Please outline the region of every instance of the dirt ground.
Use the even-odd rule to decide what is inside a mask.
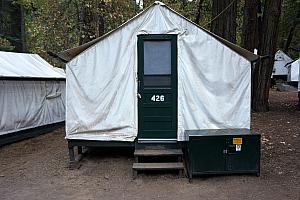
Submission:
[[[111,151],[95,151],[87,155],[82,161],[82,167],[77,170],[69,170],[67,144],[64,138],[64,129],[60,129],[51,133],[0,148],[0,199],[59,199],[114,199],[141,199],[145,200],[150,199],[226,199],[278,199],[282,200],[289,199],[300,200],[300,181],[299,177],[300,165],[299,149],[300,119],[300,111],[296,111],[297,93],[293,92],[279,92],[272,90],[270,94],[270,113],[252,113],[252,129],[262,134],[262,145],[261,176],[243,175],[200,177],[194,179],[190,184],[186,178],[177,178],[177,174],[141,174],[133,181],[131,168],[133,161],[132,150],[115,149]]]

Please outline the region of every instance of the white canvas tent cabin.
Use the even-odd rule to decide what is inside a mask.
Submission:
[[[260,57],[203,29],[160,2],[155,2],[154,4],[118,28],[103,36],[81,46],[60,52],[59,56],[63,59],[69,61],[66,65],[67,89],[66,100],[66,138],[69,144],[71,162],[74,160],[74,146],[102,145],[111,144],[115,146],[134,145],[134,141],[143,142],[178,142],[186,140],[185,131],[190,130],[215,129],[250,129],[251,64]]]
[[[300,110],[300,86],[299,82],[300,78],[300,58],[299,58],[290,65],[289,74],[288,78],[290,79],[288,80],[292,85],[297,87],[298,91],[298,110]]]
[[[300,99],[300,94],[299,96],[300,92],[299,94],[300,90],[300,86],[299,82],[300,78],[300,58],[297,60],[298,64],[298,91],[299,95],[298,93],[299,101]],[[297,66],[297,63],[295,63],[293,64]],[[299,102],[300,104],[300,100]]]
[[[298,70],[299,68],[298,75],[298,110],[300,110],[300,86],[299,82],[300,78],[300,58],[296,61],[298,61]]]
[[[293,62],[289,65],[288,80],[288,82],[298,82],[299,80],[299,67],[300,69],[299,65],[300,59],[297,60]]]
[[[36,54],[16,53],[0,51],[0,125],[0,146],[6,144],[38,135],[42,133],[48,132],[60,126],[64,126],[65,116],[65,72],[61,69],[55,68],[44,60],[40,56]]]
[[[278,50],[275,55],[274,62],[274,64],[272,74],[272,78],[278,79],[287,80],[288,76],[289,68],[290,64],[293,60],[285,53],[281,50]]]

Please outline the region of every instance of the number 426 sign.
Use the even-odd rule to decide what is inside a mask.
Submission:
[[[164,102],[165,100],[165,99],[164,95],[154,95],[151,97],[151,101],[158,102]]]

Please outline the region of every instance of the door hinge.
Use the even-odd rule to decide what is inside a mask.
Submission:
[[[227,149],[224,149],[223,152],[223,154],[227,154]]]

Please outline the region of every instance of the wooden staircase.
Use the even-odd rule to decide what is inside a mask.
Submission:
[[[149,145],[151,146],[146,146],[143,148],[136,148],[134,154],[135,158],[135,162],[132,167],[133,173],[133,178],[137,178],[138,171],[174,171],[174,170],[178,171],[180,177],[184,176],[183,175],[184,169],[183,158],[183,154],[182,149],[178,148],[172,148],[156,145]]]

